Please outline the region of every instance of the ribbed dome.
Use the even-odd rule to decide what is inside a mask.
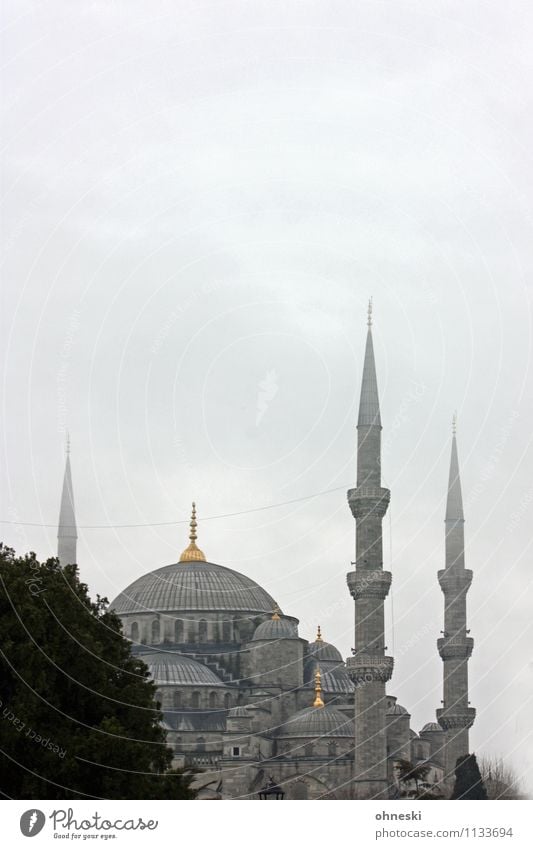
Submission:
[[[354,737],[354,724],[352,720],[331,706],[323,707],[310,707],[294,715],[281,726],[277,736],[290,738],[301,737],[319,738],[324,736],[350,738]]]
[[[305,679],[306,683],[313,683],[317,668],[321,673],[321,679],[322,689],[325,693],[334,694],[349,694],[354,692],[355,687],[348,674],[344,663],[323,662],[319,664],[315,659],[307,665]]]
[[[438,732],[442,733],[443,729],[435,722],[430,722],[432,723],[427,723],[422,729],[420,733],[421,734],[428,732]]]
[[[202,664],[188,657],[170,652],[150,652],[139,657],[148,665],[151,677],[156,685],[173,684],[197,686],[224,686],[223,682],[208,668]]]
[[[409,716],[408,712],[403,706],[396,703],[392,705],[387,709],[386,713],[388,716],[393,715],[404,715]]]
[[[297,628],[295,624],[286,619],[280,618],[267,620],[259,625],[256,629],[252,638],[253,641],[265,640],[298,639]]]
[[[308,653],[315,659],[321,662],[328,662],[343,663],[343,659],[342,656],[336,647],[329,643],[322,640],[316,640],[309,644]]]
[[[111,606],[119,615],[144,612],[215,611],[242,611],[254,613],[270,613],[277,605],[270,595],[251,579],[237,572],[217,564],[206,562],[182,562],[162,567],[139,578],[118,595]]]
[[[349,694],[353,693],[355,688],[353,683],[344,669],[339,669],[334,672],[323,672],[321,676],[322,689],[325,693],[334,694]]]

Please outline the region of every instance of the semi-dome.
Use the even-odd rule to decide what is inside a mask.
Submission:
[[[429,732],[438,732],[442,733],[443,729],[435,722],[431,722],[426,724],[419,733],[421,734]]]
[[[267,640],[298,639],[297,626],[292,622],[286,619],[281,618],[278,616],[265,621],[258,626],[255,631],[252,638],[253,641]]]
[[[278,736],[288,738],[304,737],[308,738],[331,737],[354,738],[354,724],[352,719],[348,718],[338,710],[331,706],[309,707],[290,717],[278,730]]]
[[[170,652],[152,652],[139,656],[148,666],[152,680],[158,685],[163,685],[167,684],[187,686],[225,686],[212,670],[191,658]]]
[[[191,561],[171,564],[152,571],[137,579],[115,598],[111,606],[119,615],[147,612],[214,611],[243,611],[249,613],[271,613],[276,606],[274,599],[253,580],[235,571],[217,564],[204,561]]]
[[[345,669],[340,669],[340,668],[332,672],[323,672],[321,677],[322,683],[322,688],[325,693],[332,694],[353,694],[355,687],[348,674]]]

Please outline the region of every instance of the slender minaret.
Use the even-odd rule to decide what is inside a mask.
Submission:
[[[445,523],[445,569],[438,572],[438,580],[444,596],[444,636],[437,641],[439,653],[443,661],[443,707],[437,711],[437,722],[446,733],[445,744],[445,781],[453,780],[457,758],[469,753],[469,730],[475,719],[475,709],[469,706],[468,695],[468,663],[473,647],[473,639],[467,636],[466,595],[472,580],[472,571],[464,568],[464,518],[457,448],[456,420],[454,415],[452,434],[452,446]]]
[[[75,516],[73,492],[70,459],[70,440],[67,434],[66,455],[66,460],[62,491],[58,530],[58,553],[57,555],[61,565],[76,564],[77,560],[76,548],[77,544],[77,532]]]
[[[372,338],[372,301],[368,309],[368,329],[358,418],[357,487],[348,491],[348,501],[356,523],[356,569],[347,575],[348,586],[355,603],[355,646],[352,657],[347,660],[348,672],[355,685],[354,798],[388,798],[386,726],[386,701],[385,686],[393,672],[393,658],[385,655],[384,626],[384,601],[389,591],[392,573],[383,570],[382,541],[382,521],[388,506],[391,492],[381,486],[381,423]]]

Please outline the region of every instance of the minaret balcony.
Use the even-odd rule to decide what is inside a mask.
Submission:
[[[390,499],[390,491],[382,487],[362,485],[348,491],[348,502],[352,513],[355,519],[365,518],[370,516],[382,519],[386,512]]]
[[[455,636],[451,637],[442,637],[437,640],[437,645],[440,657],[444,660],[457,659],[469,659],[472,653],[474,642],[473,638],[460,636]]]
[[[473,575],[472,570],[462,568],[457,570],[447,569],[438,571],[438,579],[441,589],[445,595],[449,595],[455,597],[468,591],[472,582]]]
[[[454,707],[450,709],[443,708],[436,711],[437,716],[437,720],[441,728],[445,731],[454,731],[472,727],[475,720],[476,712],[475,708]]]
[[[394,664],[394,660],[392,657],[366,654],[361,653],[347,658],[346,665],[347,672],[351,680],[358,686],[374,681],[387,682],[392,676]]]
[[[384,600],[388,594],[392,580],[392,576],[390,572],[381,570],[374,570],[358,569],[347,574],[347,581],[350,593],[356,601],[358,598],[369,597],[379,598]]]

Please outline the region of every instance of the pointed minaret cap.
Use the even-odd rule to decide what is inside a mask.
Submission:
[[[205,554],[197,547],[196,542],[197,537],[196,530],[197,526],[196,515],[196,507],[195,502],[192,502],[192,506],[190,526],[190,532],[189,536],[190,542],[186,549],[182,553],[178,562],[192,562],[196,561],[205,562],[206,560]]]
[[[462,493],[460,477],[456,435],[457,427],[457,417],[455,413],[452,422],[452,444],[450,466],[448,488],[446,511],[445,521],[464,521]]]
[[[381,423],[379,401],[372,336],[372,300],[370,298],[368,308],[368,330],[366,344],[365,355],[362,379],[358,421],[358,426],[368,426],[375,425],[381,428]]]
[[[317,627],[317,633],[316,637],[315,642],[323,642],[323,640],[321,632],[321,627],[319,624]]]
[[[313,703],[313,707],[318,708],[322,708],[325,706],[322,697],[321,674],[318,666],[315,675],[315,698]]]
[[[70,438],[67,433],[67,437],[65,449],[66,457],[61,499],[59,520],[58,527],[58,538],[66,538],[77,539],[77,529],[76,524],[72,480],[70,458]]]
[[[274,609],[272,615],[271,619],[274,621],[280,621],[280,615],[281,611],[278,604],[276,604]]]

